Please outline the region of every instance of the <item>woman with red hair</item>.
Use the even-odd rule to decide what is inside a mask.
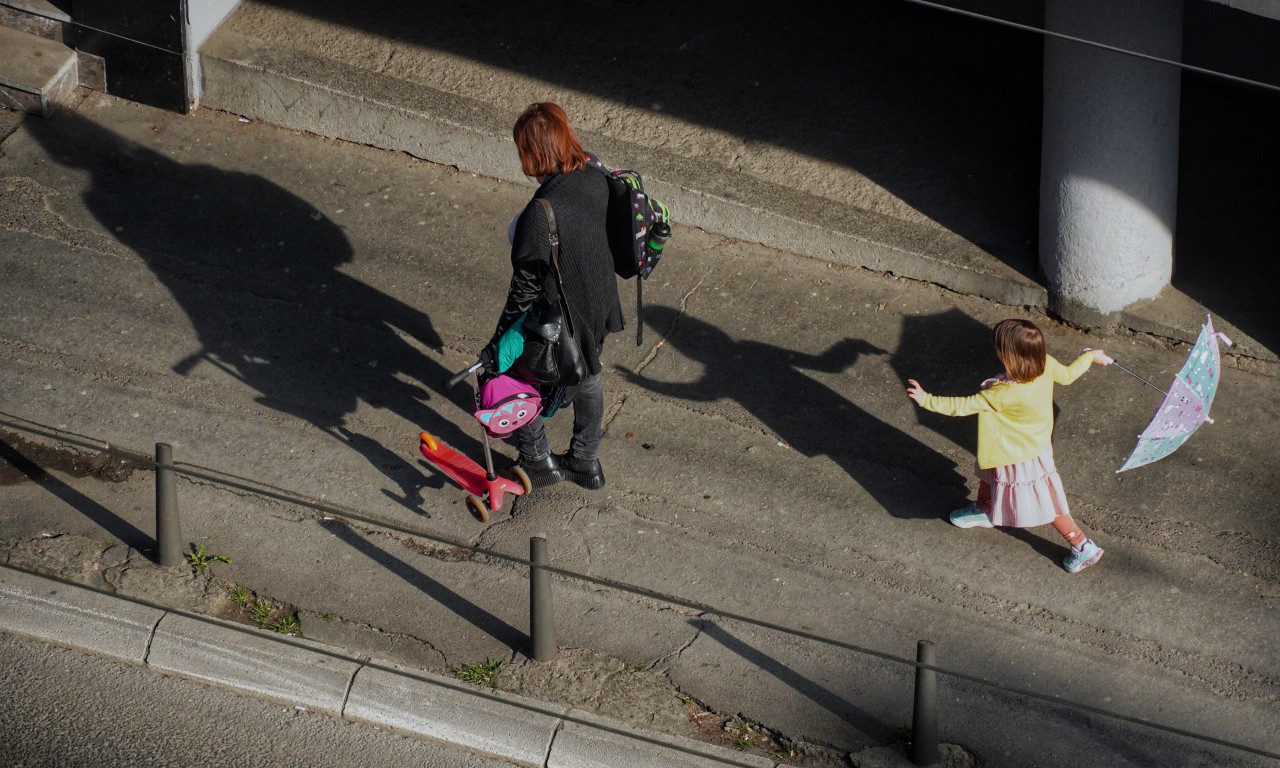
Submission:
[[[605,337],[624,328],[606,226],[609,190],[606,178],[581,145],[563,109],[552,102],[534,103],[519,116],[512,131],[523,172],[538,181],[539,187],[511,229],[512,276],[508,296],[486,354],[492,361],[499,337],[535,305],[557,300],[557,281],[552,267],[548,217],[538,199],[544,197],[552,206],[559,235],[559,274],[589,374],[577,385],[566,389],[563,404],[574,407],[573,433],[567,453],[553,456],[541,418],[517,430],[513,436],[520,455],[519,462],[535,487],[546,487],[567,478],[587,489],[599,489],[606,483],[599,459],[604,406],[601,355]]]

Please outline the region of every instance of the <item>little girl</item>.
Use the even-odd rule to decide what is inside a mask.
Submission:
[[[1043,334],[1035,324],[1021,319],[1005,319],[995,326],[992,340],[1006,373],[982,383],[982,392],[965,397],[939,397],[925,392],[917,381],[908,378],[907,395],[924,409],[951,416],[979,415],[976,472],[980,484],[976,502],[950,513],[951,522],[961,528],[1003,526],[1023,528],[1051,523],[1072,547],[1062,566],[1073,574],[1099,561],[1104,551],[1085,535],[1071,517],[1064,491],[1054,462],[1052,444],[1054,383],[1068,385],[1084,374],[1092,363],[1107,365],[1111,360],[1100,350],[1087,351],[1066,366],[1047,354]]]

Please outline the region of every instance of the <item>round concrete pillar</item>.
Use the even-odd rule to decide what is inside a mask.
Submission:
[[[1177,195],[1180,80],[1179,68],[1048,36],[1045,41],[1039,261],[1048,283],[1051,309],[1066,320],[1088,326],[1106,323],[1110,314],[1159,293],[1171,278]],[[1046,0],[1045,24],[1052,31],[1174,61],[1181,60],[1182,0]]]

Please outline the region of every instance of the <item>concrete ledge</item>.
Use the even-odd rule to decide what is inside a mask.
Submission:
[[[0,0],[0,6],[14,9],[40,17],[60,22],[68,22],[72,20],[68,14],[47,0]]]
[[[940,228],[908,223],[774,184],[701,161],[651,150],[583,131],[583,143],[616,166],[643,168],[649,191],[672,207],[677,223],[819,259],[945,285],[951,289],[1008,304],[1043,308],[1047,303],[1047,290],[962,238]],[[261,41],[221,29],[201,49],[204,77],[203,105],[290,128],[396,151],[505,181],[528,183],[520,171],[509,130],[516,114],[507,114],[485,104]]]
[[[58,42],[37,35],[0,26],[0,49],[6,53],[0,59],[0,106],[49,117],[58,106],[68,101],[77,83],[77,59],[74,51]]]
[[[46,14],[15,6],[14,4],[0,0],[0,26],[28,33],[59,42],[64,42],[64,27],[69,18],[54,18]]]
[[[633,768],[781,768],[772,760],[668,734],[645,731],[598,715],[503,692],[482,690],[453,679],[419,671],[400,672],[387,665],[373,667],[313,641],[291,638],[286,641],[238,624],[178,614],[47,577],[0,565],[0,630],[163,671],[325,713],[349,721],[364,722],[519,763],[548,768],[593,768],[606,765]],[[874,765],[905,766],[907,760],[888,753]]]
[[[745,766],[749,768],[774,768],[775,762],[766,758],[720,748],[690,739],[664,735],[658,740],[651,735],[614,721],[583,711],[573,710],[562,729],[557,733],[546,768],[593,768],[604,765],[626,766],[630,768],[722,768],[726,766]]]
[[[101,594],[97,592],[0,566],[0,629],[54,644],[70,647],[132,663],[144,664],[153,631],[164,615],[163,611]]]
[[[1234,347],[1221,349],[1223,356],[1246,358],[1239,364],[1253,371],[1273,376],[1280,375],[1280,357],[1230,321],[1215,313],[1211,313],[1184,293],[1169,285],[1156,299],[1129,307],[1118,313],[1117,323],[1135,331],[1192,343],[1196,340],[1206,315],[1212,315],[1214,329],[1225,334],[1234,342]]]
[[[678,223],[822,260],[940,284],[958,292],[982,296],[1005,304],[1043,308],[1048,302],[1047,290],[950,231],[907,222],[772,183],[702,161],[653,151],[584,131],[583,140],[602,156],[645,169],[646,188],[673,208]]]
[[[516,159],[508,117],[482,103],[463,99],[374,73],[358,71],[334,62],[269,45],[245,36],[220,30],[200,50],[205,81],[202,105],[294,129],[396,151],[508,181],[525,181]]]
[[[198,620],[175,614],[167,614],[157,628],[146,663],[156,669],[226,686],[279,701],[285,701],[340,716],[348,687],[359,666],[357,662],[299,647],[294,640],[288,643],[208,620]]]
[[[456,681],[423,674],[412,676],[396,674],[382,669],[367,667],[361,670],[352,686],[344,717],[383,725],[524,764],[544,766],[554,731],[565,708],[501,692],[490,692],[462,686]]]
[[[0,630],[121,660],[340,717],[402,731],[523,764],[563,768],[593,768],[600,765],[625,765],[635,768],[709,768],[726,765],[773,768],[772,760],[725,750],[690,739],[646,732],[594,714],[498,691],[487,691],[424,672],[404,674],[345,658],[314,642],[296,639],[283,641],[239,625],[174,613],[0,565]]]

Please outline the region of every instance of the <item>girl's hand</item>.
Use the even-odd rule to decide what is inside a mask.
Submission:
[[[1101,349],[1091,349],[1090,351],[1092,355],[1094,364],[1102,365],[1104,366],[1112,364],[1115,361],[1110,357]]]
[[[919,404],[926,395],[927,394],[916,380],[912,379],[908,379],[908,384],[910,385],[907,390],[908,397],[918,404]]]

